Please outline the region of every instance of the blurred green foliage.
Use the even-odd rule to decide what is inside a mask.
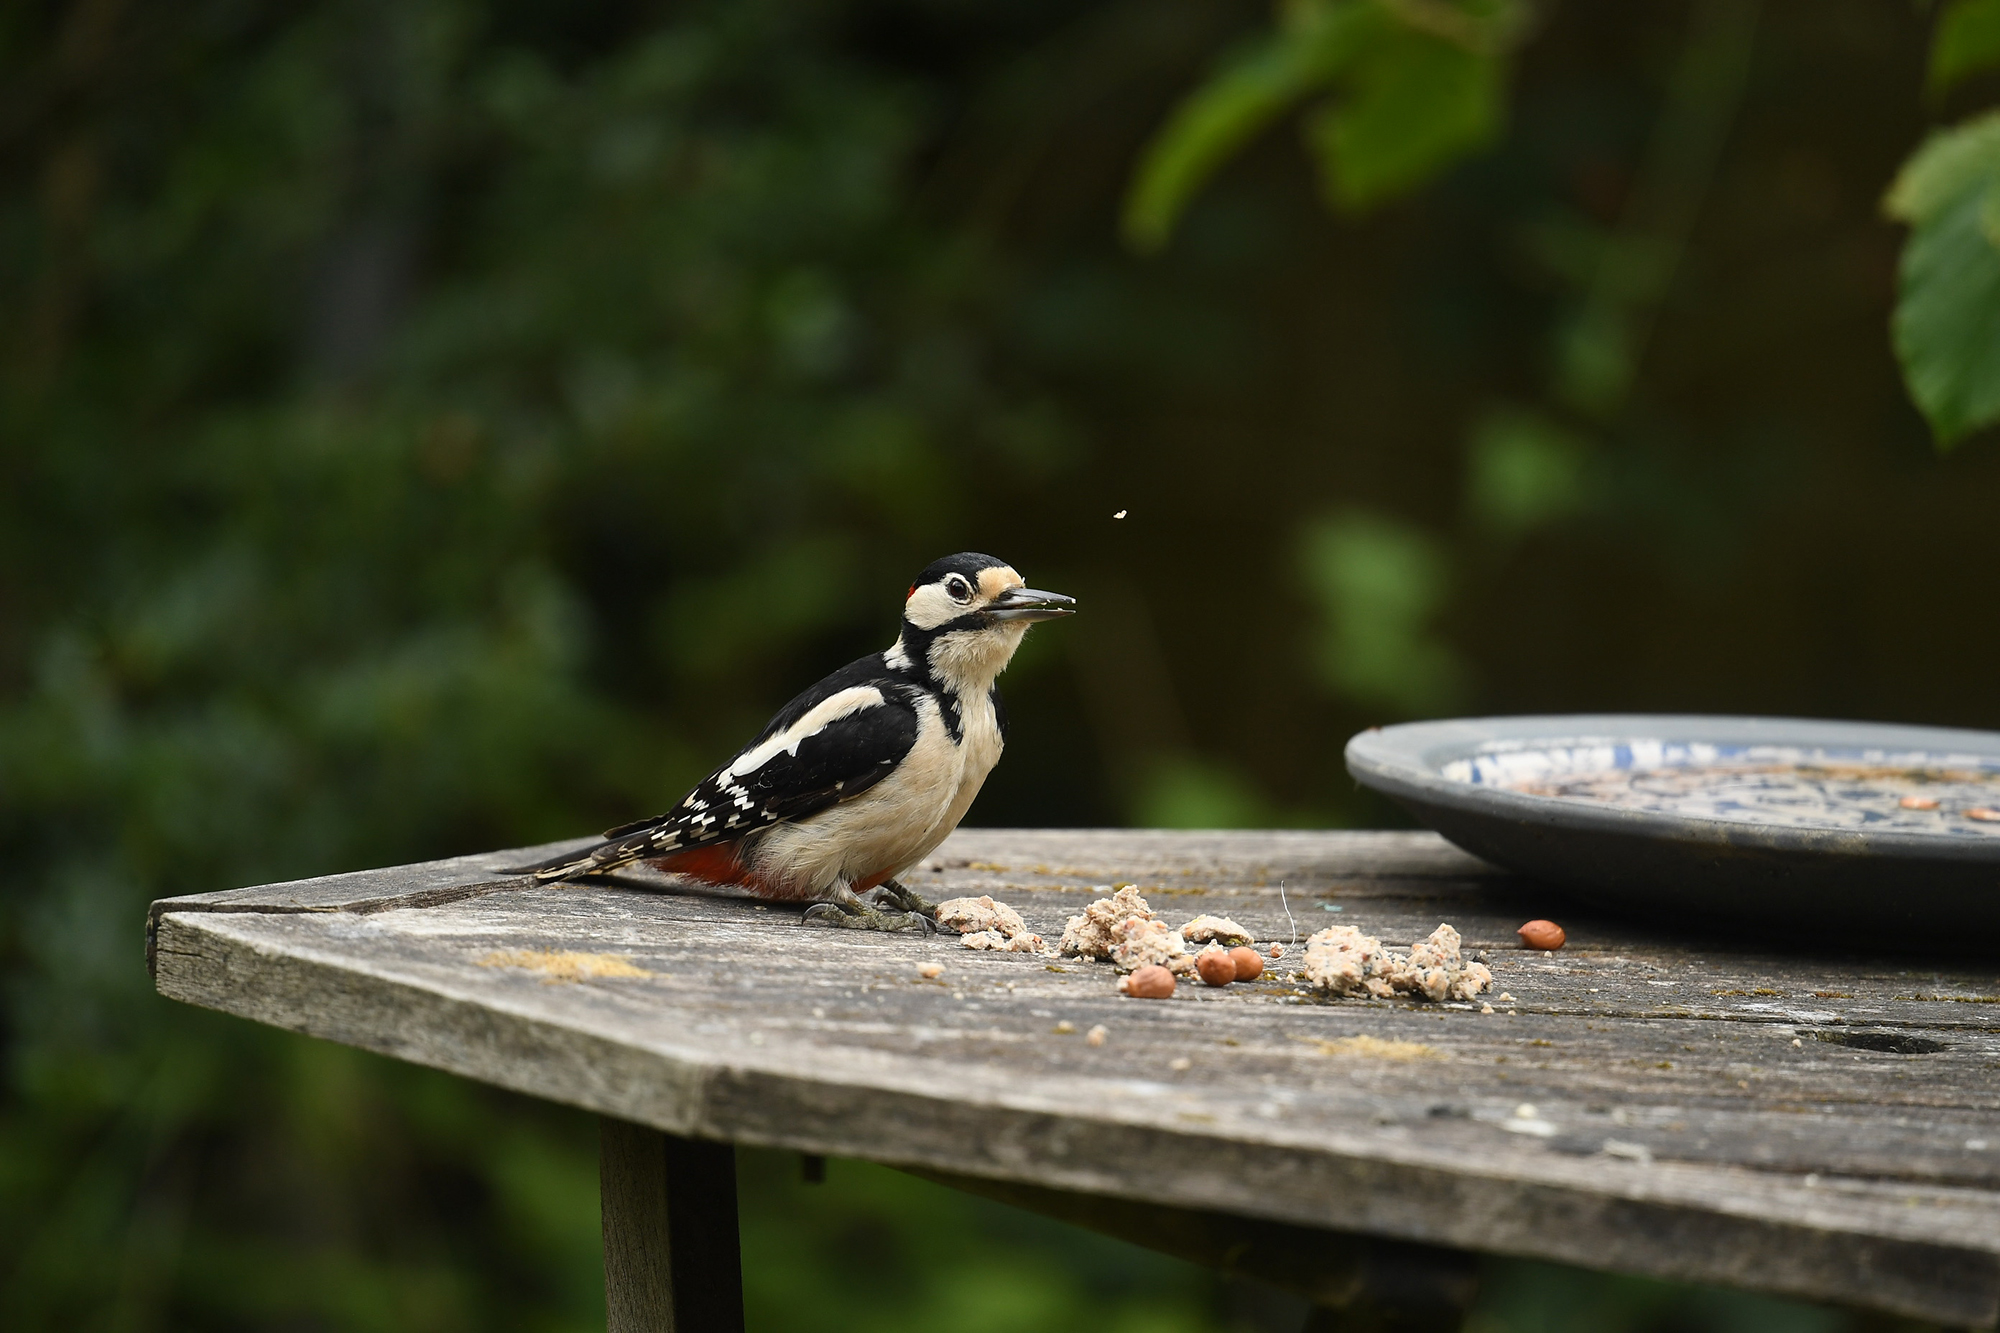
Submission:
[[[0,1322],[10,1329],[582,1329],[601,1325],[592,1126],[576,1115],[154,998],[138,940],[150,898],[567,836],[658,808],[805,682],[887,639],[908,573],[948,549],[988,548],[1084,602],[1085,616],[1032,637],[1008,679],[1014,739],[974,818],[985,824],[1380,823],[1398,816],[1351,790],[1336,755],[1353,729],[1438,707],[1774,709],[1996,726],[1993,618],[1966,612],[2000,478],[1987,449],[1936,462],[1883,347],[1897,238],[1872,201],[1918,130],[1925,26],[1868,0],[1761,9],[1736,0],[1551,10],[1525,47],[1524,9],[1412,1],[1288,7],[1278,21],[1234,1],[806,0],[652,6],[503,0],[195,0],[174,6],[43,0],[0,16],[0,508]],[[804,1195],[777,1158],[744,1167],[750,1306],[760,1326],[929,1327],[981,1317],[1047,1325],[1266,1326],[1284,1314],[1189,1271],[857,1166]],[[1664,1330],[1755,1317],[1858,1329],[1847,1317],[1551,1270],[1493,1267],[1485,1327]],[[1917,226],[1965,246],[1982,165]],[[1261,151],[1254,132],[1298,110],[1310,153]],[[1977,5],[1948,7],[1941,51],[1976,52]],[[954,1284],[953,1255],[1004,1255],[1004,1276]],[[1979,56],[1953,55],[1940,96],[1978,93]],[[1135,237],[1174,242],[1141,262],[1118,244],[1120,209]]]
[[[1901,169],[1884,202],[1885,212],[1912,228],[1901,265],[1901,292],[1894,323],[1895,342],[1912,394],[1930,422],[1941,447],[1951,447],[1968,433],[2000,420],[2000,324],[1991,312],[2000,294],[2000,138],[1996,131],[1996,112],[1987,113],[1932,133]],[[1931,53],[1928,87],[1940,102],[1960,86],[2000,67],[2000,4],[1990,0],[1954,0],[1940,12]]]
[[[445,3],[204,6],[130,13],[88,4],[14,14],[6,75],[41,161],[18,166],[0,220],[9,244],[4,486],[6,703],[0,717],[7,859],[8,1091],[0,1121],[9,1327],[589,1328],[599,1315],[589,1143],[471,1089],[166,1006],[149,996],[134,931],[149,897],[550,837],[662,804],[794,687],[793,653],[866,617],[886,637],[895,588],[964,527],[962,475],[1036,480],[1062,464],[1061,424],[1031,391],[998,386],[980,368],[986,274],[970,241],[929,232],[901,208],[899,176],[924,119],[922,91],[829,50],[830,14],[780,5],[714,5],[659,22]]]
[[[1503,119],[1507,61],[1535,17],[1528,0],[1284,0],[1270,34],[1238,46],[1160,128],[1134,178],[1125,208],[1125,236],[1142,252],[1164,247],[1193,196],[1226,160],[1301,101],[1317,97],[1302,125],[1330,205],[1341,210],[1361,209],[1416,187],[1493,140]],[[1695,0],[1687,47],[1656,134],[1656,171],[1632,199],[1623,227],[1596,241],[1586,299],[1559,331],[1556,387],[1570,407],[1597,417],[1617,408],[1628,391],[1652,310],[1665,295],[1746,75],[1761,0]],[[2000,290],[2000,204],[1989,203],[2000,160],[1988,119],[1937,131],[1905,166],[1885,204],[1890,215],[1914,229],[1904,252],[1893,339],[1911,395],[1944,447],[2000,419],[2000,325],[1991,313]],[[2000,65],[2000,0],[1951,0],[1939,9],[1926,84],[1934,99]],[[1593,238],[1556,235],[1571,246]]]
[[[1929,422],[1942,449],[1954,446],[1967,434],[2000,421],[2000,325],[1991,312],[2000,290],[2000,149],[1990,113],[1932,133],[1903,166],[1884,201],[1885,212],[1912,228],[1901,262],[1901,289],[1893,326],[1895,344],[1911,394]],[[1951,0],[1939,10],[1929,63],[1929,91],[1940,103],[1962,85],[2000,68],[2000,4],[1992,0]]]
[[[1904,167],[1884,203],[1888,213],[1914,229],[1902,263],[1902,294],[1894,325],[1897,346],[1916,397],[1944,445],[1952,444],[1970,431],[2000,419],[2000,269],[2000,111],[1933,134]]]
[[[947,1329],[969,1333],[1012,1333],[1022,1330],[1128,1333],[1219,1333],[1243,1326],[1230,1310],[1230,1294],[1195,1267],[876,1166],[843,1160],[829,1163],[825,1184],[803,1185],[795,1155],[742,1153],[739,1176],[746,1203],[742,1227],[747,1322],[751,1327],[829,1333],[855,1329],[910,1333]]]
[[[1951,0],[1939,13],[1929,64],[1929,88],[1934,95],[1944,96],[1956,85],[2000,63],[2000,5],[1990,0]]]
[[[1522,537],[1546,525],[1590,509],[1589,447],[1576,433],[1537,413],[1504,407],[1490,413],[1476,424],[1468,440],[1466,491],[1467,504],[1475,524],[1503,541]]]
[[[1178,108],[1145,150],[1124,209],[1126,237],[1146,251],[1165,245],[1193,196],[1222,163],[1280,117],[1307,103],[1303,129],[1329,203],[1344,210],[1361,210],[1408,191],[1496,136],[1501,122],[1507,58],[1529,12],[1521,0],[1288,0],[1279,5],[1274,32],[1240,43]]]
[[[1464,670],[1451,647],[1436,636],[1432,622],[1449,597],[1450,559],[1434,537],[1410,525],[1362,511],[1330,517],[1306,531],[1301,564],[1324,606],[1326,628],[1319,655],[1320,669],[1330,685],[1345,695],[1412,716],[1447,711],[1462,697]]]

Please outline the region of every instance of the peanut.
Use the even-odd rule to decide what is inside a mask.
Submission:
[[[2000,809],[1984,807],[1974,807],[1964,811],[1965,816],[1970,819],[1983,822],[2000,822]]]
[[[1237,969],[1230,952],[1219,948],[1210,948],[1196,957],[1196,969],[1203,982],[1212,987],[1224,986],[1236,980]]]
[[[1254,981],[1260,977],[1264,969],[1264,958],[1252,948],[1240,946],[1229,951],[1236,968],[1235,979],[1240,982]]]
[[[944,970],[941,964],[933,962],[927,962],[919,965],[918,970],[920,976],[926,979],[935,979],[941,976]]]
[[[1566,941],[1566,932],[1553,921],[1538,919],[1527,922],[1516,930],[1526,948],[1544,950],[1556,950],[1562,948]]]
[[[1900,808],[1915,810],[1935,810],[1940,806],[1938,798],[1914,795],[1902,797],[1899,802]]]
[[[1174,992],[1176,984],[1173,974],[1166,968],[1153,963],[1139,968],[1121,980],[1121,988],[1125,994],[1136,998],[1159,999],[1170,997]]]

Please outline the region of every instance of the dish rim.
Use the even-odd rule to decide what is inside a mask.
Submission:
[[[1357,781],[1396,799],[1535,825],[1822,854],[1836,853],[2000,863],[2000,837],[1960,837],[1919,831],[1780,825],[1638,809],[1533,794],[1443,777],[1444,764],[1505,748],[1642,741],[1728,745],[1763,744],[1821,748],[1929,752],[1981,757],[2000,765],[2000,732],[1943,727],[1801,718],[1726,715],[1617,713],[1613,714],[1539,714],[1446,719],[1372,728],[1350,738],[1344,755],[1349,772]]]

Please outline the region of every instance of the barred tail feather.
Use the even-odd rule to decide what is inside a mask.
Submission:
[[[496,873],[515,875],[531,875],[541,882],[556,881],[587,873],[606,873],[639,858],[644,850],[610,842],[604,842],[580,851],[563,854],[538,863],[502,869]]]

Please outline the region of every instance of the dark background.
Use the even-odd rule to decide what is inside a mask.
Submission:
[[[1938,108],[1922,99],[1926,14],[1875,0],[1710,0],[1546,7],[1519,67],[1506,137],[1415,196],[1357,217],[1329,212],[1288,123],[1225,168],[1157,258],[1122,248],[1116,218],[1135,160],[1176,99],[1268,11],[1236,0],[735,0],[713,3],[82,1],[0,9],[0,1037],[0,1321],[11,1329],[436,1330],[601,1328],[593,1128],[585,1118],[157,1000],[143,972],[140,920],[150,898],[565,837],[662,808],[803,684],[890,639],[909,574],[949,550],[990,550],[1085,610],[1033,635],[1008,677],[1012,747],[971,817],[974,824],[1373,825],[1400,821],[1344,777],[1340,744],[1363,725],[1452,712],[1714,709],[2000,727],[1994,559],[2000,452],[1980,438],[1941,458],[1903,393],[1885,333],[1900,239],[1876,200]],[[1278,1329],[1298,1313],[1196,1272],[849,1162],[809,1189],[784,1158],[745,1155],[745,1267],[755,1328]],[[1477,1330],[1852,1329],[1848,1315],[1509,1263],[1491,1269]]]

